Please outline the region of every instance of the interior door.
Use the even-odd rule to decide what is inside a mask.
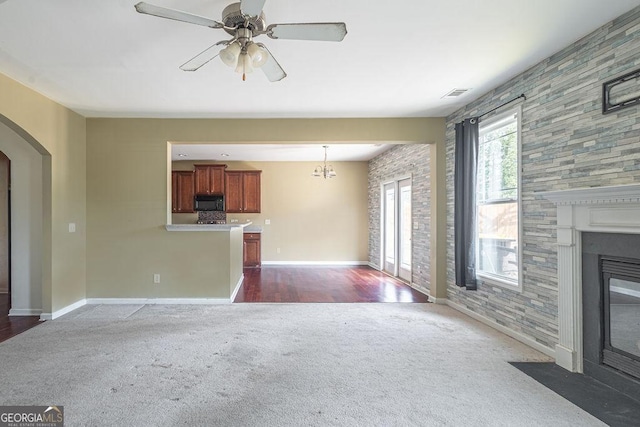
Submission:
[[[383,240],[382,244],[383,250],[383,270],[392,275],[396,276],[396,249],[397,245],[396,234],[396,182],[383,185],[382,209],[383,213]]]
[[[397,250],[398,276],[404,280],[411,282],[412,258],[412,224],[411,185],[411,179],[405,179],[398,182],[398,189],[399,197],[397,197],[398,211],[398,222],[396,231],[398,244]]]

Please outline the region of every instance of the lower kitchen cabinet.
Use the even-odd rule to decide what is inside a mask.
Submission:
[[[243,252],[244,267],[259,267],[261,264],[261,233],[244,233]]]

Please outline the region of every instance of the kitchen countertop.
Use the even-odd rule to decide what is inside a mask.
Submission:
[[[244,228],[247,233],[246,228],[253,223],[249,222],[246,223],[238,223],[216,224],[167,224],[165,227],[167,231],[219,231],[229,231],[236,228]],[[254,230],[249,232],[255,232]]]
[[[262,233],[263,229],[261,226],[255,225],[251,225],[244,228],[244,233]]]

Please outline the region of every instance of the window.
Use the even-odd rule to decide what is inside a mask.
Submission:
[[[521,250],[520,239],[520,159],[520,126],[519,122],[520,108],[479,123],[479,137],[477,191],[477,274],[482,279],[500,285],[519,287]]]

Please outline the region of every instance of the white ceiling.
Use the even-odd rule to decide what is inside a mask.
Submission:
[[[227,118],[328,117],[442,117],[450,113],[637,5],[640,0],[442,0],[438,1],[416,0],[377,1],[367,0],[267,0],[264,9],[267,23],[346,21],[348,33],[343,43],[275,40],[262,36],[257,40],[265,43],[289,75],[284,80],[270,84],[261,72],[249,74],[247,82],[216,58],[196,72],[183,72],[177,67],[215,42],[230,38],[224,31],[138,14],[134,9],[135,0],[0,0],[0,72],[87,117],[223,117]],[[151,3],[221,20],[221,11],[231,0],[146,0]],[[442,99],[443,95],[455,88],[472,89],[458,99]]]

